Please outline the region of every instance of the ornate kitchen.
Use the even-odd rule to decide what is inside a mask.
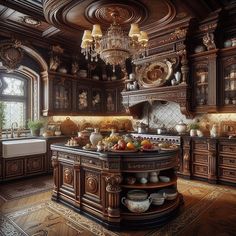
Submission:
[[[83,235],[126,236],[136,234],[140,236],[175,235],[235,235],[236,207],[236,19],[236,0],[115,0],[63,0],[2,0],[0,6],[0,235]]]

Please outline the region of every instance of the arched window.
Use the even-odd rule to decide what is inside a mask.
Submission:
[[[3,129],[7,129],[11,127],[12,122],[17,122],[19,127],[26,127],[27,120],[29,119],[28,112],[29,101],[29,97],[30,97],[28,93],[29,89],[29,82],[27,78],[15,74],[9,73],[1,73],[0,76],[0,101],[4,104],[5,124],[3,128]]]

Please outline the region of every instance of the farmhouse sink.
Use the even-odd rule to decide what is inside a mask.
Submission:
[[[46,141],[41,139],[26,139],[22,140],[18,140],[4,141],[2,143],[2,150],[3,158],[7,158],[14,157],[32,155],[46,153]]]

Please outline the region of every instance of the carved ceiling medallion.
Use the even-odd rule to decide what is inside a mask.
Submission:
[[[128,1],[130,2],[124,1],[117,1],[116,3],[112,3],[109,1],[105,0],[103,1],[99,1],[99,4],[95,2],[89,5],[86,9],[85,15],[88,21],[92,23],[92,24],[99,23],[103,25],[109,26],[113,21],[113,17],[111,15],[112,12],[116,11],[118,16],[117,22],[121,25],[129,25],[134,22],[138,23],[142,23],[148,16],[148,12],[145,6],[139,2],[135,0],[135,4],[130,4],[134,2],[132,1]]]
[[[15,42],[15,43],[6,44],[1,47],[0,52],[0,58],[4,67],[9,71],[7,72],[11,72],[18,69],[22,60],[23,56],[23,52],[21,48],[20,49],[20,44],[19,42]]]
[[[22,17],[22,22],[28,25],[32,26],[37,27],[41,25],[41,22],[40,21],[29,16],[26,16]]]

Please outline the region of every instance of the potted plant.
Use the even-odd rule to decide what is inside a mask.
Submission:
[[[190,135],[190,136],[194,137],[192,136],[197,136],[197,130],[198,130],[200,126],[199,123],[191,123],[190,125],[189,123]]]
[[[28,126],[30,129],[31,130],[31,134],[34,136],[39,136],[40,134],[40,129],[43,127],[44,123],[43,121],[39,120],[29,120],[28,122]]]
[[[3,127],[5,124],[5,114],[4,109],[5,111],[5,107],[3,103],[4,102],[0,102],[0,138],[2,135],[2,131]]]

